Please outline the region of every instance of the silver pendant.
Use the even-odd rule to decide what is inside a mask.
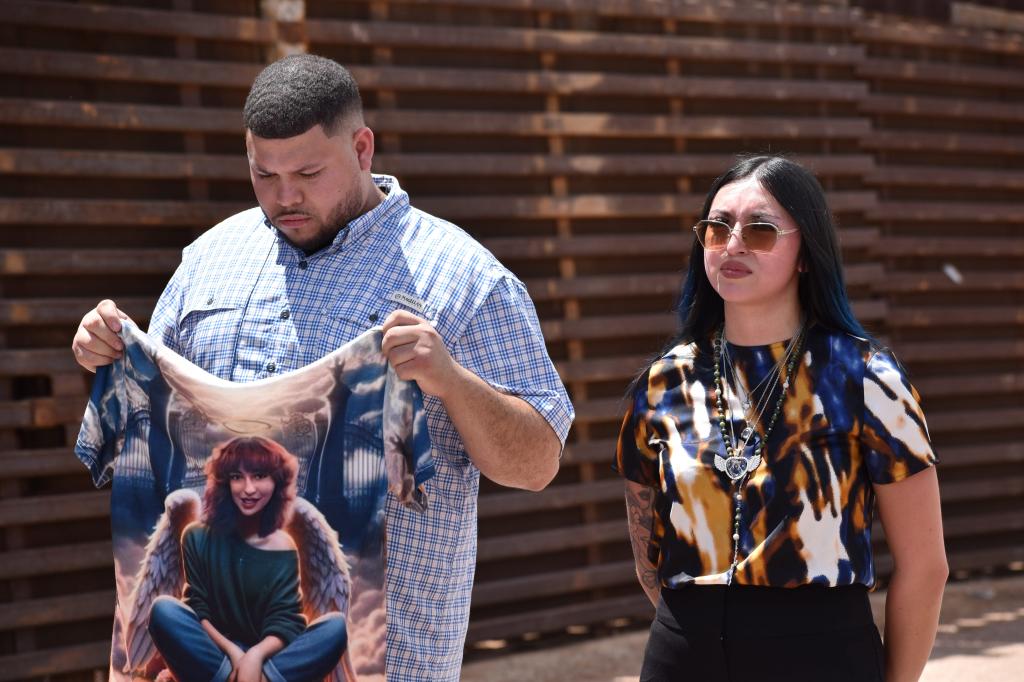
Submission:
[[[714,460],[716,468],[720,471],[726,473],[729,478],[734,481],[738,480],[746,474],[754,471],[759,465],[761,461],[761,455],[756,455],[750,458],[746,458],[741,456],[731,456],[724,458],[717,453]]]
[[[747,426],[741,434],[741,440],[745,443],[749,440],[753,432],[753,428],[751,426]]]

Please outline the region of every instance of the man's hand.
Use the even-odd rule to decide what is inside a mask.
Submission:
[[[124,347],[118,335],[121,330],[121,320],[131,320],[124,312],[118,309],[113,301],[108,299],[102,301],[91,311],[84,316],[73,339],[72,348],[76,361],[83,367],[91,372],[95,372],[97,367],[108,365],[120,358]]]
[[[382,351],[401,379],[416,381],[421,391],[439,399],[461,438],[467,454],[484,475],[502,485],[533,490],[543,489],[557,473],[561,444],[554,430],[535,408],[519,397],[502,393],[451,357],[440,336],[431,323],[411,313],[399,310],[389,315],[384,324]]]
[[[401,379],[416,382],[423,393],[444,399],[457,384],[460,378],[459,373],[465,371],[451,356],[439,334],[430,322],[404,310],[396,310],[389,315],[383,325],[382,351]]]

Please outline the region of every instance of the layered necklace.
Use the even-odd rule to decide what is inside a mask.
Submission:
[[[748,476],[760,465],[764,447],[781,411],[797,363],[800,357],[807,326],[802,324],[799,332],[792,338],[783,354],[766,376],[750,392],[746,389],[729,355],[724,333],[724,324],[714,339],[714,374],[719,424],[726,451],[726,457],[716,453],[714,459],[715,467],[726,474],[734,484],[733,556],[726,580],[731,584],[738,561],[742,497],[742,491]],[[738,439],[732,425],[733,419],[727,419],[726,370],[726,358],[730,372],[745,395],[737,397],[743,406],[745,426]],[[770,396],[781,380],[781,388],[766,425],[763,418],[766,413]],[[749,458],[745,454],[759,423],[763,425],[763,433],[757,440]],[[759,400],[754,394],[762,386],[766,387]]]

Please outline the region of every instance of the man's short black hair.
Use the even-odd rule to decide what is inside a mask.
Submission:
[[[357,84],[347,69],[331,59],[309,54],[286,56],[270,64],[257,76],[247,97],[244,108],[244,126],[258,137],[272,139],[288,138],[302,134],[319,124],[329,134],[335,131],[337,124],[353,112],[361,115],[362,105]]]

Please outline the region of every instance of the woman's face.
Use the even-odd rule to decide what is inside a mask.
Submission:
[[[781,304],[790,304],[797,299],[798,269],[801,240],[797,225],[790,216],[753,176],[722,186],[713,200],[708,219],[719,220],[732,226],[734,230],[724,249],[704,250],[704,264],[706,273],[712,285],[726,303],[745,306],[762,304],[766,309]],[[738,226],[754,222],[770,222],[787,234],[780,235],[772,249],[766,252],[750,251],[740,238]]]
[[[229,482],[232,498],[236,506],[243,516],[254,516],[260,513],[271,500],[275,489],[275,482],[268,474],[250,472],[244,470],[233,472],[229,475]]]

